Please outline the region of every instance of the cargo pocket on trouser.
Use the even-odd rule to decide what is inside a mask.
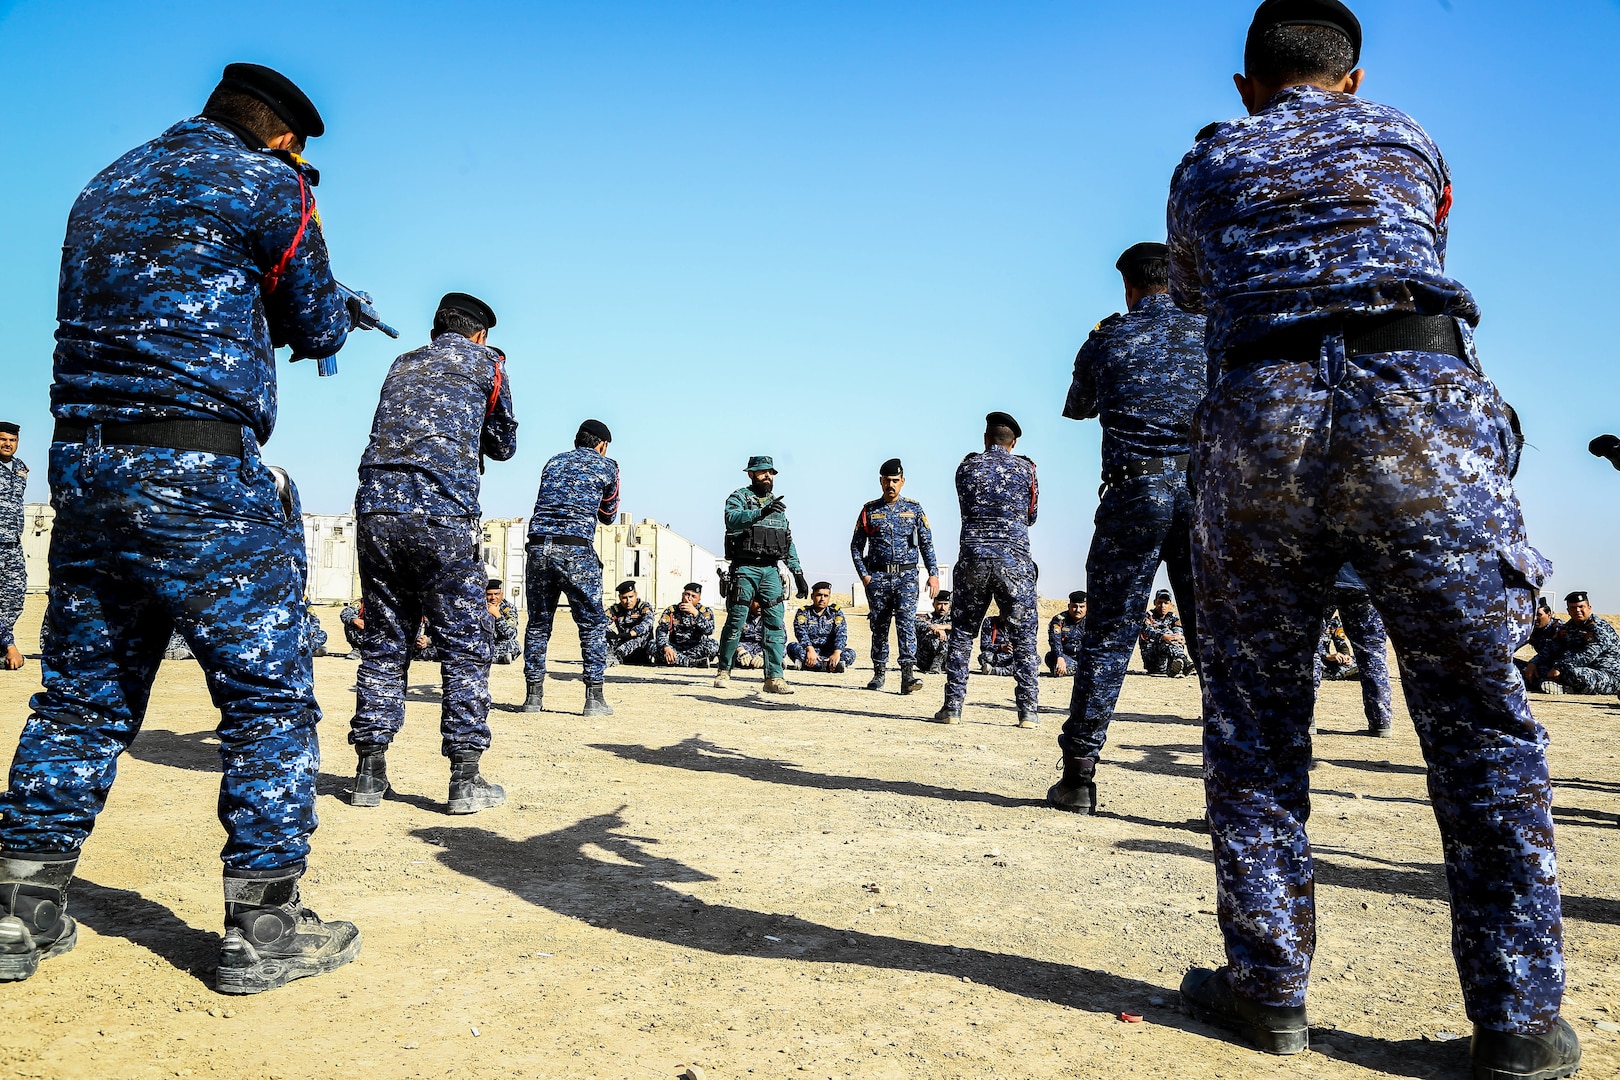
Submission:
[[[1525,540],[1498,548],[1499,564],[1509,612],[1521,629],[1516,639],[1515,649],[1523,646],[1528,640],[1533,621],[1534,604],[1542,586],[1552,572],[1552,564]]]

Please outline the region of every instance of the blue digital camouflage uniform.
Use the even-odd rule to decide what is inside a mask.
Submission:
[[[1174,176],[1168,210],[1172,294],[1184,308],[1208,311],[1208,347],[1224,373],[1196,412],[1193,462],[1195,575],[1204,684],[1204,769],[1223,935],[1238,995],[1271,1006],[1302,1005],[1315,941],[1314,876],[1308,839],[1311,685],[1320,618],[1338,567],[1352,561],[1382,614],[1400,660],[1407,702],[1428,767],[1428,785],[1443,843],[1453,922],[1453,947],[1468,1017],[1483,1028],[1525,1034],[1547,1031],[1559,1013],[1564,974],[1545,732],[1532,716],[1511,653],[1525,638],[1534,594],[1551,568],[1530,545],[1508,470],[1514,441],[1501,398],[1479,367],[1471,332],[1479,313],[1468,291],[1444,275],[1445,221],[1452,199],[1447,167],[1428,135],[1402,112],[1349,95],[1291,86],[1252,116],[1219,125],[1184,158]],[[1346,349],[1345,319],[1365,334],[1370,312],[1432,316],[1458,343],[1357,353]]]
[[[13,852],[74,852],[82,846],[113,782],[117,757],[133,740],[145,715],[151,684],[172,629],[179,629],[203,668],[218,709],[222,772],[219,815],[227,834],[222,858],[230,871],[301,867],[315,823],[318,709],[304,637],[305,550],[300,516],[286,512],[258,449],[275,427],[274,341],[310,357],[331,355],[345,342],[349,317],[333,282],[321,229],[300,208],[314,205],[295,170],[215,122],[193,117],[123,156],[89,182],[71,210],[62,252],[52,415],[86,424],[83,436],[51,443],[49,475],[55,518],[49,558],[51,589],[42,632],[42,693],[36,694],[11,768],[0,847]],[[167,419],[215,421],[241,426],[241,456],[104,443],[102,424]],[[305,232],[274,290],[265,296],[265,273],[280,261],[302,225]]]
[[[679,605],[670,605],[658,618],[655,629],[654,650],[655,662],[660,665],[686,667],[704,667],[719,654],[719,644],[713,636],[715,624],[713,610],[709,607],[698,603],[694,613],[689,614],[680,610]],[[663,651],[666,647],[675,651],[676,659],[672,664],[664,658]]]
[[[494,619],[494,635],[492,643],[491,662],[495,664],[512,664],[524,654],[519,641],[519,612],[511,602],[503,597],[498,606],[498,614]]]
[[[15,455],[10,462],[0,463],[0,653],[15,645],[14,626],[22,611],[26,593],[26,565],[21,539],[24,523],[23,508],[29,467]]]
[[[1014,651],[1015,701],[1019,712],[1034,716],[1038,707],[1039,623],[1036,589],[1036,569],[1030,551],[1028,531],[1039,511],[1035,462],[1002,446],[993,446],[987,451],[966,455],[954,474],[961,520],[958,556],[952,574],[951,633],[946,668],[945,708],[960,709],[964,703],[973,638],[993,600],[1007,623]]]
[[[1555,644],[1545,659],[1538,657],[1537,663],[1542,672],[1552,668],[1560,671],[1556,681],[1572,694],[1609,695],[1620,691],[1620,637],[1609,623],[1599,616],[1594,615],[1583,622],[1570,618],[1561,625]]]
[[[621,603],[615,603],[607,609],[608,624],[606,634],[609,663],[622,663],[653,664],[652,651],[655,633],[656,615],[648,601],[638,599],[636,604],[627,608]]]
[[[931,611],[915,615],[915,633],[917,670],[926,673],[942,673],[945,669],[945,661],[949,647],[950,616],[948,611],[943,617],[936,620]],[[941,640],[931,629],[942,626],[947,632],[945,640]]]
[[[588,447],[578,447],[552,457],[544,467],[533,513],[529,521],[525,560],[529,618],[524,643],[525,680],[532,684],[544,681],[548,648],[559,600],[565,594],[580,637],[585,682],[590,685],[602,684],[607,661],[607,616],[602,603],[602,565],[593,546],[597,523],[612,523],[619,506],[619,472],[617,463]]]
[[[772,679],[782,678],[786,641],[784,614],[785,592],[777,561],[785,562],[792,573],[803,574],[791,531],[785,558],[760,565],[761,560],[731,560],[732,590],[727,599],[727,619],[720,639],[718,668],[723,672],[731,669],[736,646],[749,615],[749,603],[756,599],[761,602],[765,649],[764,678]],[[735,490],[726,501],[724,519],[726,532],[733,537],[756,526],[790,529],[785,513],[779,510],[766,515],[761,512],[780,493],[758,496],[749,485]]]
[[[325,655],[328,635],[322,626],[316,613],[308,606],[306,601],[305,641],[307,650],[312,657]]]
[[[1349,564],[1345,564],[1338,572],[1330,605],[1336,611],[1360,676],[1365,714],[1370,732],[1381,732],[1391,729],[1393,715],[1391,687],[1387,656],[1388,637],[1382,619],[1372,604],[1367,588]]]
[[[764,667],[764,623],[762,610],[756,610],[751,612],[739,638],[734,660],[736,666],[746,668]]]
[[[915,636],[910,623],[916,612],[919,588],[917,573],[920,560],[929,577],[937,577],[939,570],[927,517],[917,501],[901,497],[890,503],[881,498],[865,503],[855,523],[850,549],[856,576],[871,579],[865,584],[871,632],[871,659],[875,669],[883,669],[889,659],[889,624],[895,623],[900,665],[909,667],[915,663]]]
[[[854,663],[856,653],[847,645],[847,621],[837,604],[830,604],[822,611],[817,613],[811,605],[803,605],[795,616],[793,625],[795,640],[786,644],[786,656],[796,664],[803,665],[811,647],[818,653],[818,662],[805,670],[829,671],[835,658],[845,666]]]
[[[1150,675],[1165,675],[1172,660],[1186,661],[1189,655],[1186,643],[1167,642],[1166,637],[1170,635],[1186,636],[1181,619],[1175,611],[1170,611],[1161,616],[1150,610],[1142,617],[1139,633],[1140,649],[1145,671]]]
[[[1192,501],[1181,456],[1188,454],[1191,417],[1207,386],[1204,318],[1179,310],[1165,293],[1142,296],[1125,315],[1112,315],[1097,326],[1078,352],[1062,415],[1075,421],[1097,416],[1102,430],[1102,461],[1104,481],[1086,564],[1087,619],[1066,722],[1058,742],[1070,756],[1099,758],[1160,562],[1165,565],[1177,603],[1187,616],[1186,639],[1194,644],[1197,627],[1192,593],[1190,541]]]
[[[1526,643],[1532,651],[1531,662],[1537,663],[1538,669],[1545,670],[1544,664],[1548,664],[1554,658],[1559,634],[1563,628],[1563,621],[1550,616],[1546,626],[1534,626],[1530,631]],[[1523,670],[1523,662],[1516,661]]]
[[[340,610],[339,619],[342,625],[346,641],[351,651],[358,651],[360,647],[360,640],[363,630],[354,624],[356,619],[364,619],[364,609],[363,602],[357,601],[346,605]]]
[[[499,352],[454,333],[443,333],[428,344],[397,357],[384,381],[368,445],[360,463],[357,502],[357,550],[366,623],[357,675],[358,696],[348,740],[355,745],[387,746],[404,723],[404,698],[411,643],[423,617],[430,623],[435,658],[441,665],[441,751],[486,750],[490,744],[488,675],[494,631],[485,596],[488,575],[482,562],[479,492],[483,456],[506,461],[515,453],[517,424]]]
[[[1011,676],[1015,673],[1016,662],[1011,631],[1004,618],[1000,614],[984,619],[981,625],[979,637],[979,664],[982,673],[1000,676]]]
[[[1049,650],[1044,660],[1049,670],[1055,672],[1056,659],[1063,656],[1069,675],[1075,675],[1078,670],[1078,660],[1087,620],[1085,616],[1071,620],[1067,610],[1055,614],[1048,624],[1048,640]]]

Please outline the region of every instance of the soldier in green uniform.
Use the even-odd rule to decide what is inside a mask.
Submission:
[[[727,617],[720,643],[719,669],[714,685],[719,688],[727,687],[738,644],[753,600],[759,601],[764,628],[764,691],[775,694],[793,694],[783,674],[785,640],[783,583],[777,565],[785,561],[794,578],[797,599],[805,599],[810,593],[787,522],[784,500],[773,493],[775,470],[771,456],[753,455],[745,469],[751,483],[729,495],[725,508],[725,554],[731,565]]]

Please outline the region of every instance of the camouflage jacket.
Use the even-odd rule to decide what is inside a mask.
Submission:
[[[1050,650],[1070,657],[1078,657],[1085,626],[1085,618],[1070,620],[1066,610],[1056,614],[1048,624],[1048,642]]]
[[[856,576],[863,578],[874,572],[868,561],[881,573],[886,565],[917,566],[920,558],[930,577],[938,576],[938,566],[927,516],[916,501],[901,497],[891,504],[881,498],[866,502],[857,518],[850,546]]]
[[[534,508],[528,526],[528,536],[572,536],[594,541],[596,524],[611,524],[619,506],[619,470],[616,462],[587,447],[578,447],[552,457],[544,467]]]
[[[293,165],[253,145],[230,127],[196,116],[127,153],[91,180],[70,210],[61,265],[51,407],[54,416],[88,421],[217,420],[249,426],[262,444],[270,438],[276,419],[275,345],[290,345],[297,355],[320,357],[337,353],[349,333],[349,315],[334,283],[320,226],[313,217],[313,195]],[[267,289],[266,274],[282,265],[274,290]]]
[[[397,357],[385,378],[368,445],[362,457],[356,513],[412,513],[451,517],[478,517],[482,456],[504,461],[515,454],[517,423],[513,415],[510,385],[496,351],[454,333],[444,333],[427,345]]]
[[[1004,657],[1011,656],[1013,652],[1013,641],[1003,617],[999,614],[985,619],[981,625],[979,644],[981,654]]]
[[[24,504],[29,470],[23,459],[14,456],[9,463],[0,463],[0,543],[19,543],[24,527]]]
[[[1257,340],[1276,330],[1311,324],[1326,328],[1346,315],[1397,312],[1455,316],[1469,326],[1478,324],[1479,311],[1469,291],[1445,275],[1444,262],[1452,189],[1446,162],[1426,132],[1404,112],[1352,95],[1296,85],[1281,91],[1258,113],[1218,125],[1186,155],[1174,173],[1168,205],[1171,293],[1183,310],[1208,313],[1207,343],[1213,364],[1232,346]]]
[[[961,514],[960,538],[958,557],[977,556],[1030,558],[1028,528],[1037,520],[1038,488],[1035,462],[1004,447],[995,446],[986,451],[967,455],[956,469],[955,482]]]
[[[667,607],[657,621],[655,635],[655,647],[659,649],[670,647],[680,650],[690,648],[703,638],[713,636],[715,623],[712,608],[700,604],[696,606],[696,613],[688,614],[680,611],[678,604]]]
[[[1142,642],[1151,645],[1160,644],[1167,635],[1183,635],[1184,633],[1178,613],[1171,611],[1162,616],[1157,616],[1150,610],[1145,614],[1142,628],[1139,635]]]
[[[647,601],[638,599],[637,603],[627,610],[620,602],[608,606],[607,613],[610,622],[609,631],[621,641],[653,633],[656,618],[655,613]]]
[[[818,614],[811,605],[803,605],[794,617],[793,627],[795,639],[799,644],[814,648],[820,655],[827,656],[847,649],[847,625],[845,617],[837,604],[831,604]]]

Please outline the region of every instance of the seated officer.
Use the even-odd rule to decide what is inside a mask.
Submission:
[[[1191,672],[1192,666],[1187,653],[1185,636],[1169,590],[1161,589],[1155,594],[1153,608],[1146,614],[1139,638],[1144,667],[1149,674],[1180,677]]]
[[[1084,591],[1077,590],[1070,593],[1068,606],[1066,610],[1055,615],[1048,625],[1049,650],[1044,660],[1051,674],[1055,676],[1072,676],[1076,673],[1081,640],[1084,633],[1086,610],[1086,595]]]
[[[313,657],[328,656],[326,647],[328,640],[328,635],[322,626],[312,606],[308,605],[306,599],[306,643],[309,654]]]
[[[439,662],[440,658],[431,628],[425,615],[420,621],[418,631],[409,646],[409,661]]]
[[[951,590],[942,590],[934,597],[931,612],[916,614],[915,622],[917,671],[922,673],[943,674],[951,624],[950,616]]]
[[[1526,644],[1532,650],[1532,657],[1549,656],[1563,626],[1563,621],[1556,619],[1545,597],[1537,597],[1533,626]],[[1515,657],[1514,662],[1522,674],[1528,670],[1533,660],[1522,660]],[[1530,685],[1530,680],[1526,676],[1526,684]]]
[[[847,646],[847,626],[845,618],[838,606],[831,603],[831,584],[822,580],[811,587],[811,605],[801,607],[794,620],[794,641],[786,645],[787,657],[803,670],[842,673],[855,659],[854,650]]]
[[[734,665],[739,668],[758,669],[764,667],[764,632],[763,613],[758,601],[750,601],[749,615],[740,636]]]
[[[981,625],[979,664],[982,675],[1013,676],[1015,667],[1013,644],[1009,628],[1004,617],[998,610],[998,614],[986,618]]]
[[[357,653],[360,647],[360,637],[365,628],[364,605],[363,600],[356,600],[342,607],[339,617],[350,653]]]
[[[178,629],[173,629],[163,655],[165,660],[188,660],[194,658],[193,653]]]
[[[712,609],[701,603],[701,584],[693,582],[684,585],[681,602],[667,608],[657,621],[655,631],[654,654],[658,663],[664,666],[705,667],[719,654],[719,644],[714,635],[714,618]]]
[[[1547,655],[1540,654],[1526,667],[1525,678],[1528,684],[1544,693],[1557,694],[1609,695],[1620,691],[1620,636],[1606,620],[1594,615],[1586,591],[1574,591],[1565,596],[1568,617]]]
[[[608,650],[607,662],[611,666],[618,663],[650,665],[654,663],[653,650],[657,617],[650,605],[639,598],[635,582],[627,580],[617,587],[618,601],[607,609],[608,623],[606,634]]]
[[[1356,665],[1351,645],[1347,636],[1339,613],[1335,611],[1324,622],[1318,653],[1320,677],[1331,680],[1355,680],[1360,678],[1360,672]]]
[[[494,622],[494,637],[491,656],[492,664],[511,664],[522,656],[522,650],[519,640],[519,615],[516,607],[504,597],[504,583],[498,579],[489,579],[486,588],[486,607]]]

